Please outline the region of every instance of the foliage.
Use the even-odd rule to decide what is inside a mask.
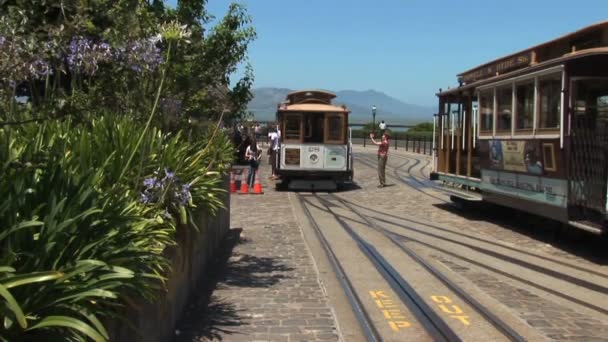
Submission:
[[[253,80],[251,68],[246,62],[248,45],[257,36],[243,5],[232,4],[224,17],[212,28],[205,27],[211,16],[205,11],[205,0],[180,0],[177,9],[165,8],[163,1],[107,0],[82,1],[70,0],[57,2],[45,0],[2,0],[0,5],[0,104],[0,111],[9,112],[15,107],[12,100],[14,94],[28,96],[38,109],[38,114],[57,116],[72,115],[83,110],[93,110],[102,106],[120,112],[128,112],[134,115],[149,111],[160,79],[158,67],[162,51],[167,51],[169,39],[160,40],[161,27],[173,23],[181,23],[183,29],[188,31],[188,37],[175,45],[168,73],[173,77],[167,78],[162,97],[178,103],[183,123],[191,117],[217,120],[221,114],[229,123],[245,115],[246,104],[253,97],[250,91]],[[231,78],[240,64],[245,66],[245,74],[230,90]],[[48,113],[48,106],[57,111],[56,102],[65,103],[59,113]],[[54,99],[53,105],[49,106],[48,99]],[[86,96],[78,96],[78,92],[84,92]]]
[[[433,123],[431,122],[424,122],[426,123],[421,123],[409,129],[408,128],[408,132],[412,132],[410,133],[417,132],[425,132],[432,133],[433,131]]]
[[[421,123],[405,131],[401,131],[391,130],[390,126],[388,126],[386,131],[389,133],[392,139],[405,140],[422,138],[431,139],[433,131],[433,123]],[[373,131],[374,124],[371,122],[365,124],[362,129],[354,129],[352,132],[352,138],[369,138],[369,133]],[[376,135],[379,135],[379,128],[377,127],[378,123],[376,123]]]
[[[5,319],[4,331],[0,327],[0,335],[10,340],[24,333],[34,333],[39,329],[53,329],[69,321],[83,328],[69,330],[90,336],[86,331],[95,331],[103,336],[103,330],[94,324],[102,317],[116,315],[111,308],[125,299],[140,296],[152,300],[159,284],[152,279],[161,279],[167,270],[167,261],[163,256],[164,247],[174,245],[175,231],[189,222],[193,223],[191,212],[197,205],[212,212],[220,208],[221,174],[210,169],[224,170],[231,157],[230,146],[223,134],[205,143],[190,143],[179,134],[173,136],[154,129],[147,132],[124,179],[119,177],[142,128],[133,118],[105,116],[88,124],[75,125],[69,122],[49,122],[42,125],[22,125],[17,129],[0,129],[2,173],[0,191],[6,198],[0,206],[0,220],[6,228],[0,234],[0,265],[5,265],[0,270],[11,270],[0,276],[0,292],[6,301],[0,307]],[[171,198],[141,201],[140,194],[145,192],[147,180],[162,172],[171,173],[173,180],[179,179],[188,186],[187,200]],[[18,287],[12,283],[21,278],[29,279]],[[44,274],[44,281],[36,279]]]
[[[123,306],[139,298],[153,301],[169,271],[165,249],[176,244],[175,233],[181,229],[197,229],[193,212],[206,211],[213,215],[222,205],[222,179],[231,161],[233,148],[228,138],[213,123],[223,118],[228,122],[245,115],[244,108],[251,97],[252,69],[247,65],[245,75],[229,90],[230,77],[246,58],[247,46],[256,35],[243,6],[233,5],[217,26],[209,30],[204,27],[211,17],[205,10],[205,0],[181,0],[175,10],[164,7],[163,1],[107,0],[78,1],[18,0],[0,0],[0,193],[5,199],[0,205],[0,300],[0,340],[82,339],[107,340],[108,335],[101,322],[106,318],[119,317]],[[16,96],[26,96],[27,103],[16,102]]]

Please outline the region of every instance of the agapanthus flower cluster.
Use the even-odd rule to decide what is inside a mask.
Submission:
[[[30,76],[34,79],[41,79],[53,74],[53,70],[50,64],[46,60],[39,58],[35,58],[29,65],[29,70]]]
[[[192,197],[190,192],[191,188],[190,184],[181,184],[178,177],[172,172],[165,167],[164,174],[162,177],[156,172],[154,177],[146,178],[143,182],[144,188],[140,195],[140,202],[146,204],[163,204],[186,205],[189,203]]]
[[[17,81],[43,79],[47,76],[53,74],[53,69],[50,62],[43,57],[48,57],[46,49],[40,47],[32,37],[24,37],[20,39],[9,39],[4,36],[0,36],[0,78],[6,83],[13,87]],[[32,50],[34,46],[37,50]]]
[[[113,53],[109,44],[104,42],[95,42],[88,38],[84,37],[74,37],[70,43],[68,49],[67,61],[71,71],[88,75],[93,75],[98,70],[99,64],[111,61],[113,57]]]
[[[181,40],[189,44],[189,39],[192,33],[188,26],[180,24],[178,21],[172,21],[167,23],[166,23],[161,26],[161,34],[162,38],[168,41],[179,41]]]
[[[158,66],[162,64],[163,60],[161,49],[157,46],[158,36],[156,36],[149,38],[136,40],[129,43],[124,47],[120,49],[118,54],[124,62],[126,67],[138,73],[142,73],[146,71],[154,71]]]

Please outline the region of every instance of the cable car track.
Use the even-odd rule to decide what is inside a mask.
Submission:
[[[527,255],[541,259],[558,264],[562,266],[569,267],[580,271],[585,272],[604,278],[608,278],[608,274],[607,274],[583,267],[559,260],[519,249],[483,239],[458,232],[451,231],[443,227],[402,217],[398,216],[394,216],[394,218],[402,220],[408,220],[418,224],[445,231],[455,234],[463,236],[467,238],[486,243]],[[477,250],[482,253],[487,254],[489,253],[494,254],[498,253],[486,249],[487,253],[481,251],[479,247],[468,244],[465,245]],[[607,289],[603,286],[598,292],[606,293]],[[599,287],[592,285],[588,286],[593,290]],[[508,258],[511,259],[511,257],[501,254],[500,257]],[[409,163],[408,162],[407,162],[397,167],[403,167]],[[549,273],[553,273],[553,270],[549,270]],[[426,194],[429,196],[435,198],[437,197]],[[462,244],[455,241],[450,241],[452,242]],[[532,265],[533,268],[536,268],[536,265]],[[538,271],[542,273],[547,274],[546,272]],[[576,279],[575,283],[581,280]],[[564,275],[568,278],[570,276]],[[498,257],[500,256],[496,255],[494,256]],[[561,277],[557,277],[563,280]],[[585,283],[589,282],[581,281]]]
[[[420,240],[397,233],[389,232],[400,239],[411,241],[467,262],[530,286],[603,314],[608,315],[608,310],[602,307],[579,299],[511,273],[500,270],[496,268],[437,246]],[[572,277],[572,276],[543,267],[519,260],[500,253],[492,252],[493,256],[503,260],[508,261],[524,268],[530,268],[539,273],[579,286],[604,294],[608,293],[608,289],[602,286],[596,285],[587,281]],[[472,248],[480,253],[485,254],[489,250],[482,248],[474,248],[475,246],[450,239],[413,227],[393,222],[380,218],[372,216],[365,216],[385,224],[392,225],[435,238],[443,240],[466,247]],[[341,198],[340,201],[345,205],[351,208],[351,210],[359,215],[360,211],[356,211],[351,207],[359,205]],[[586,273],[592,271],[583,269]],[[606,275],[600,273],[600,276],[606,277]],[[384,227],[379,229],[387,231]],[[398,219],[407,220],[404,217]],[[570,267],[573,266],[565,264]]]
[[[368,216],[364,215],[357,211],[345,201],[339,197],[332,194],[331,197],[339,202],[362,219],[371,228],[389,238],[392,243],[426,269],[430,273],[458,295],[470,305],[504,335],[512,341],[524,341],[526,340],[507,324],[491,312],[471,296],[442,273],[425,260],[417,253],[412,249],[396,240],[397,235],[376,225]]]
[[[518,249],[510,246],[498,243],[460,232],[453,231],[441,226],[420,221],[410,218],[383,213],[383,215],[399,220],[404,220],[430,228],[436,229],[466,238],[509,250],[514,252],[523,254],[550,262],[563,266],[575,269],[579,271],[584,272],[608,279],[608,274],[600,272],[584,267],[572,264],[564,261],[523,250]],[[360,207],[362,209],[368,209],[357,204],[344,199],[341,199],[351,205]]]
[[[375,327],[368,314],[364,309],[360,298],[355,291],[351,282],[332,249],[329,243],[323,234],[320,228],[307,207],[304,202],[301,195],[295,194],[298,200],[303,209],[306,216],[323,248],[324,251],[329,261],[352,308],[358,322],[368,341],[381,341],[380,335]]]
[[[411,311],[416,317],[423,327],[435,341],[461,341],[454,331],[435,313],[406,280],[402,278],[399,274],[380,254],[377,250],[363,239],[341,218],[334,213],[330,208],[326,206],[326,211],[332,214],[336,220],[355,242],[361,251],[375,267],[403,302]],[[321,236],[320,240],[325,250],[330,252],[335,258],[328,242],[306,206],[309,202],[303,198],[301,194],[296,194],[298,200],[302,206],[308,219],[312,224],[316,232]],[[369,315],[365,314],[356,314],[362,328],[365,332],[371,330],[365,326],[373,327],[373,323],[369,320]],[[344,290],[352,293],[357,296],[351,284]],[[359,305],[352,308],[357,312],[362,309],[359,300]],[[348,279],[345,274],[340,274],[339,277]],[[359,318],[365,316],[368,318],[364,320]],[[372,335],[366,332],[368,339]],[[339,264],[336,258],[336,263]]]
[[[413,184],[405,180],[400,177],[394,172],[395,176],[388,175],[386,176],[392,178],[397,181],[406,185],[423,194],[427,196],[435,199],[444,203],[452,203],[448,198],[442,198],[436,195],[427,192],[422,189],[429,189],[441,192],[446,192],[445,190],[437,187],[429,187],[428,185],[421,182],[414,177],[411,177],[413,180],[420,184],[420,185]],[[375,168],[378,167],[372,163],[369,159],[364,157],[359,156],[355,159],[359,162],[371,168]]]
[[[356,243],[358,247],[390,285],[427,331],[435,340],[454,341],[460,341],[460,339],[445,323],[424,301],[416,291],[380,254],[377,249],[357,234],[344,218],[334,212],[326,200],[315,194],[314,196],[323,206],[323,210],[331,214],[340,225]],[[337,201],[345,208],[354,213],[363,220],[368,227],[389,238],[392,243],[418,263],[426,270],[471,306],[494,327],[511,341],[523,341],[526,340],[507,324],[474,299],[457,285],[427,262],[411,248],[404,246],[395,234],[379,227],[364,215],[360,213],[339,197],[332,194],[328,194],[332,199]],[[308,220],[314,221],[307,205],[316,206],[299,194],[295,194],[305,211]],[[315,223],[318,234],[322,235],[320,228]],[[324,238],[324,243],[328,243]]]

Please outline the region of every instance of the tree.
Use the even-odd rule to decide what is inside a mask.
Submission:
[[[153,98],[160,79],[158,66],[161,62],[161,52],[169,46],[163,41],[150,42],[159,32],[161,25],[174,21],[179,22],[189,34],[188,44],[173,47],[167,79],[163,91],[163,98],[180,103],[182,118],[216,118],[221,114],[234,117],[244,116],[246,105],[252,96],[250,91],[253,80],[253,71],[247,63],[247,48],[256,35],[244,5],[232,4],[227,13],[214,28],[206,28],[211,17],[205,9],[206,0],[179,0],[176,9],[167,8],[161,0],[93,0],[89,1],[67,0],[58,1],[38,0],[0,0],[0,98],[2,103],[11,103],[15,93],[28,96],[34,105],[50,104],[47,100],[53,99],[51,106],[56,110],[60,101],[69,104],[62,106],[64,112],[94,111],[99,108],[121,111],[126,109],[136,115],[149,109],[152,105],[147,99]],[[231,78],[238,66],[244,64],[246,68],[245,75],[230,88]]]

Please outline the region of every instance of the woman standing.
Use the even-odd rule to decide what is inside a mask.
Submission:
[[[371,140],[373,144],[378,145],[378,172],[379,182],[381,184],[377,187],[381,188],[386,186],[385,171],[389,146],[389,136],[387,132],[383,132],[380,143],[374,140],[374,135],[372,132],[370,135]]]
[[[262,151],[258,145],[256,139],[252,137],[250,140],[250,144],[247,147],[245,154],[246,159],[249,163],[250,169],[249,167],[248,184],[251,189],[254,184],[256,171],[257,171],[262,154]]]

